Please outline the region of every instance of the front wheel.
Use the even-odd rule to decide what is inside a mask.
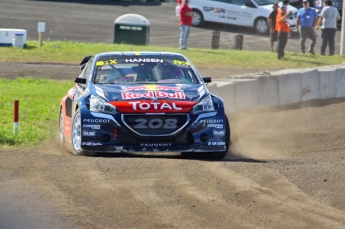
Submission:
[[[269,28],[268,23],[266,18],[260,17],[255,20],[254,27],[256,32],[260,34],[268,34],[269,30]]]
[[[81,146],[82,142],[81,131],[81,116],[79,108],[75,113],[74,118],[73,116],[72,131],[72,141],[73,151],[75,155],[83,155],[87,153],[84,149],[83,151]]]
[[[220,160],[224,159],[228,152],[230,144],[230,125],[227,117],[225,114],[225,120],[224,124],[226,125],[225,128],[225,144],[226,148],[225,151],[220,151],[207,153],[201,156],[205,159],[212,160]]]
[[[226,125],[225,128],[225,146],[226,146],[224,151],[211,152],[203,153],[188,153],[182,152],[181,154],[184,158],[193,159],[197,158],[201,159],[210,160],[220,160],[224,159],[228,152],[230,145],[230,125],[227,117],[225,114],[225,120],[224,124]]]
[[[201,26],[204,22],[203,16],[201,12],[199,10],[193,9],[192,10],[194,15],[192,21],[193,26]]]

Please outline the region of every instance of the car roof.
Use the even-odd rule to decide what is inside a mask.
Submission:
[[[128,51],[124,52],[109,52],[99,53],[95,55],[96,57],[113,55],[124,56],[177,56],[186,58],[185,56],[179,53],[167,52],[161,52],[143,51]]]

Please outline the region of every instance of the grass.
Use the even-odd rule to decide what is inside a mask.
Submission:
[[[86,56],[101,52],[116,51],[156,51],[179,52],[183,53],[193,62],[196,67],[211,68],[240,68],[273,69],[284,69],[314,67],[329,65],[336,65],[340,64],[344,61],[344,57],[338,55],[330,57],[317,55],[315,56],[307,55],[303,56],[298,53],[286,53],[286,59],[278,61],[275,53],[267,52],[231,50],[220,50],[200,49],[192,48],[187,51],[181,51],[177,48],[165,47],[122,45],[107,44],[101,43],[96,44],[67,41],[63,42],[56,41],[52,42],[45,42],[41,48],[37,41],[27,41],[27,48],[23,49],[8,47],[0,47],[0,62],[51,63],[78,64]],[[60,100],[73,85],[70,81],[56,81],[48,79],[37,79],[28,77],[14,79],[10,80],[0,78],[0,147],[32,147],[51,139],[53,135],[58,134],[58,120]],[[13,114],[14,100],[20,100],[19,113],[19,135],[13,135]]]
[[[13,146],[20,147],[32,147],[52,138],[52,136],[58,133],[59,106],[61,98],[65,95],[68,89],[73,86],[73,83],[65,81],[57,81],[45,79],[37,79],[28,77],[11,80],[0,78],[0,113],[1,117],[0,122],[0,147],[9,147]],[[19,100],[19,134],[14,136],[13,132],[14,100]]]
[[[313,56],[309,54],[305,55],[298,53],[293,53],[287,52],[284,60],[278,60],[276,54],[271,52],[248,51],[242,50],[223,50],[201,49],[191,48],[186,51],[182,51],[177,48],[168,47],[146,46],[140,46],[120,44],[91,43],[87,43],[67,41],[66,42],[58,41],[45,42],[41,48],[37,41],[27,41],[27,48],[23,49],[8,47],[0,47],[0,62],[13,62],[40,63],[44,62],[55,63],[64,63],[77,64],[86,56],[101,52],[116,51],[156,51],[179,52],[184,54],[193,62],[196,67],[211,68],[217,67],[220,68],[230,68],[283,69],[314,67],[329,65],[334,65],[343,64],[345,57],[337,55],[333,56],[321,56],[319,55]]]

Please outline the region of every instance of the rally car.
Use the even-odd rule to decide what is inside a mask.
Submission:
[[[222,99],[210,93],[205,83],[212,82],[210,77],[202,78],[191,62],[183,55],[177,53],[159,52],[108,52],[85,57],[80,64],[81,74],[75,80],[75,86],[68,91],[61,101],[59,127],[61,144],[69,146],[72,152],[77,155],[100,152],[113,153],[156,152],[180,152],[184,155],[194,155],[218,160],[225,157],[229,148],[230,140],[230,126],[224,110],[224,104]]]

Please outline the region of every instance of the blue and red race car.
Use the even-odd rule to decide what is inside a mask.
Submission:
[[[223,100],[209,92],[206,83],[211,82],[211,78],[202,78],[191,62],[183,55],[177,53],[159,52],[108,52],[85,57],[80,64],[81,74],[75,80],[76,85],[68,91],[61,101],[60,110],[60,143],[69,145],[76,155],[99,152],[116,153],[151,152],[180,152],[186,155],[192,154],[203,158],[219,160],[225,157],[229,148],[230,140],[230,126],[224,110]]]

